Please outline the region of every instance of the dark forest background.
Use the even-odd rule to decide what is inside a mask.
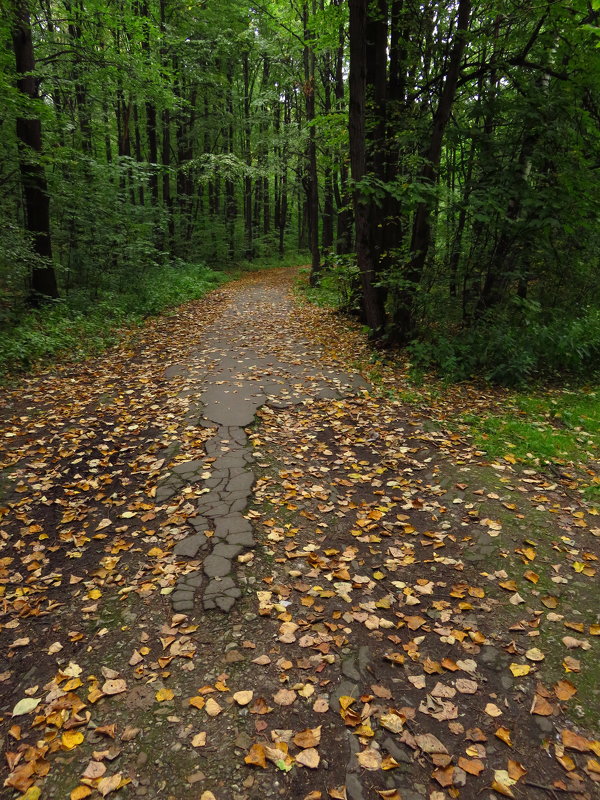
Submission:
[[[104,346],[115,325],[206,293],[236,267],[297,263],[310,250],[312,292],[358,317],[384,346],[407,346],[412,362],[458,380],[475,375],[510,384],[547,376],[591,377],[600,363],[599,177],[600,169],[600,63],[597,2],[511,2],[376,0],[242,3],[231,0],[184,2],[177,0],[3,0],[0,61],[0,367],[21,366],[77,343]]]

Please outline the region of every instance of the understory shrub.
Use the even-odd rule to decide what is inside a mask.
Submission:
[[[424,332],[421,338],[412,342],[408,348],[412,364],[419,369],[436,369],[445,377],[452,380],[464,380],[481,375],[490,382],[510,386],[518,386],[534,379],[565,377],[588,379],[597,376],[600,371],[600,310],[587,308],[580,317],[574,318],[556,316],[549,319],[543,319],[537,304],[529,303],[500,311],[490,312],[469,328],[450,333],[436,329]]]
[[[136,324],[145,317],[157,314],[163,310],[203,296],[226,279],[225,275],[202,264],[189,264],[182,262],[173,262],[167,266],[150,269],[120,291],[109,288],[97,290],[92,299],[88,292],[75,291],[66,299],[52,302],[39,309],[16,309],[12,319],[5,320],[0,331],[0,375],[28,368],[34,363],[67,351],[70,357],[77,358],[99,351],[114,343],[118,339],[117,329],[126,324]]]

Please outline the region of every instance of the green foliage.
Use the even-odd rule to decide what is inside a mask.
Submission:
[[[139,323],[143,318],[187,301],[200,298],[225,280],[225,275],[200,264],[193,265],[180,262],[146,272],[136,285],[130,285],[127,291],[106,290],[98,293],[93,301],[86,292],[76,292],[67,301],[59,301],[41,309],[15,312],[16,319],[0,330],[0,376],[26,369],[37,363],[58,356],[78,359],[106,348],[117,341],[120,327]]]
[[[535,379],[558,379],[569,377],[580,380],[594,378],[600,372],[600,309],[589,309],[576,318],[553,316],[545,320],[538,305],[514,303],[511,309],[494,310],[487,313],[474,325],[451,333],[434,328],[425,338],[410,343],[409,352],[412,363],[420,369],[436,369],[446,378],[458,381],[480,376],[493,383],[511,386],[518,386]]]
[[[307,298],[312,302],[318,305],[330,307],[348,314],[357,314],[360,309],[360,274],[354,256],[333,255],[325,268],[320,275],[318,285],[314,287],[304,285],[303,290]]]
[[[509,455],[528,465],[574,462],[587,463],[600,457],[600,395],[598,390],[578,390],[529,395],[517,395],[509,412],[499,415],[466,415],[461,418],[461,425],[474,436],[475,444],[493,458],[502,458]],[[583,490],[591,498],[598,493],[599,485],[592,483]]]

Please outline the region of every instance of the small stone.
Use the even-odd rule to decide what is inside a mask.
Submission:
[[[361,676],[356,665],[354,657],[350,656],[342,661],[341,670],[344,676],[347,678],[357,682],[360,681]]]
[[[346,775],[346,792],[348,800],[364,800],[364,797],[362,785],[358,777],[354,774],[351,773]]]

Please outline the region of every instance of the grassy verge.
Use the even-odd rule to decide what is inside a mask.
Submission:
[[[39,362],[61,357],[77,360],[102,350],[116,342],[123,327],[139,324],[143,318],[157,314],[166,309],[203,296],[228,278],[224,273],[210,269],[204,265],[186,265],[150,271],[134,285],[122,291],[106,290],[98,292],[98,296],[92,300],[88,295],[75,294],[44,308],[25,310],[17,319],[0,331],[0,377],[26,370]]]
[[[503,458],[529,466],[543,469],[552,466],[575,466],[585,498],[591,501],[600,503],[600,477],[590,465],[600,461],[600,391],[596,388],[541,392],[533,394],[522,393],[513,397],[505,413],[484,415],[464,414],[458,420],[460,428],[472,435],[475,444],[492,458]]]

